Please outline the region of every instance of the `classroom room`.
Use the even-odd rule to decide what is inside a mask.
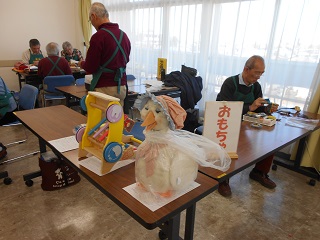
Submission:
[[[34,109],[15,112],[19,120],[16,125],[0,126],[0,149],[6,149],[6,156],[0,155],[0,173],[6,172],[0,183],[0,204],[2,219],[0,226],[0,239],[180,239],[212,239],[217,240],[250,239],[315,239],[320,233],[320,184],[319,138],[320,100],[320,2],[316,0],[138,0],[103,0],[99,1],[81,0],[32,0],[26,1],[13,0],[0,2],[0,26],[2,37],[0,48],[0,75],[8,89],[18,93],[25,84],[13,69],[29,46],[29,39],[39,39],[42,54],[47,57],[46,45],[51,42],[58,44],[60,54],[64,42],[68,41],[81,52],[85,61],[79,61],[79,66],[87,76],[92,75],[90,62],[100,57],[92,54],[96,43],[89,40],[103,30],[97,29],[107,16],[90,11],[91,3],[98,2],[105,6],[110,23],[103,25],[117,24],[128,40],[120,41],[119,55],[127,57],[125,73],[134,77],[126,83],[131,96],[130,113],[120,120],[128,125],[127,117],[144,121],[151,104],[147,99],[161,106],[171,132],[179,132],[178,122],[181,111],[185,115],[184,130],[194,139],[199,139],[197,147],[210,141],[226,150],[230,158],[222,169],[199,164],[194,179],[197,185],[155,210],[149,199],[140,199],[127,189],[138,180],[134,161],[111,172],[103,167],[103,177],[84,167],[78,160],[96,154],[85,147],[91,140],[84,137],[91,131],[100,134],[105,126],[116,131],[123,125],[115,124],[118,120],[108,122],[108,110],[103,114],[90,107],[84,110],[79,100],[76,107],[68,105],[78,96],[73,96],[66,102],[45,106],[34,103]],[[46,151],[52,151],[73,170],[75,184],[52,191],[44,188],[44,172],[41,165]],[[84,101],[104,111],[105,102],[115,99],[102,97],[98,90],[88,97],[87,90],[77,98],[87,97]],[[153,156],[163,150],[165,144],[174,146],[176,142],[168,137],[155,152],[147,144],[147,131],[159,131],[146,123],[145,134],[144,150]],[[229,128],[216,118],[216,106],[228,107],[238,115],[228,119]],[[53,140],[76,136],[76,149],[61,152]],[[173,154],[173,159],[190,154],[195,158],[201,154],[188,148],[190,143],[186,141],[184,146]],[[113,162],[107,160],[110,148],[103,148],[101,167]],[[180,167],[182,175],[189,175],[187,157],[181,157],[186,160]],[[76,133],[83,123],[87,123],[80,142]],[[129,103],[118,101],[112,108],[116,116],[120,106]],[[150,90],[150,95],[143,93],[161,83],[161,90]],[[124,148],[123,139],[114,138],[113,142],[121,142],[116,147]],[[155,201],[168,193],[159,195],[151,190]],[[262,106],[266,115],[255,115]],[[229,139],[234,150],[225,149]],[[37,172],[38,176],[29,181],[30,174]],[[159,139],[161,130],[151,139]],[[188,75],[178,81],[174,77]],[[165,185],[165,179],[160,179],[161,186]],[[228,105],[231,101],[241,105]],[[221,131],[229,129],[222,137]],[[181,178],[176,178],[175,183],[181,182]],[[138,104],[132,105],[138,97]],[[103,107],[97,105],[102,101]]]

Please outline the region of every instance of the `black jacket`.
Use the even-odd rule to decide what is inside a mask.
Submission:
[[[180,88],[181,92],[181,96],[180,97],[181,101],[180,104],[185,110],[190,109],[194,109],[195,106],[202,97],[202,96],[201,92],[203,88],[202,79],[201,77],[194,77],[188,74],[183,73],[179,71],[175,71],[168,74],[166,75],[164,81],[164,85],[172,87],[173,86]]]

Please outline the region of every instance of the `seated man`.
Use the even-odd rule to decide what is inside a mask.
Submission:
[[[70,67],[68,61],[64,58],[59,57],[59,52],[60,52],[58,43],[50,42],[51,43],[47,44],[46,49],[48,57],[44,58],[39,61],[38,68],[38,75],[43,78],[47,76],[68,75],[72,75],[72,72]]]
[[[83,60],[83,57],[80,50],[73,48],[70,42],[67,41],[62,44],[62,45],[63,50],[61,52],[61,56],[65,58],[69,63],[71,59],[76,61],[80,61]]]
[[[247,111],[258,112],[264,112],[265,110],[264,104],[267,103],[262,97],[261,85],[257,82],[265,70],[265,66],[264,59],[260,56],[254,55],[247,60],[242,73],[235,76],[230,77],[225,80],[217,97],[216,101],[242,101],[244,102],[242,114],[249,112]],[[269,178],[268,173],[270,169],[273,159],[273,155],[268,157],[257,163],[253,169],[250,173],[250,178],[258,182],[264,186],[271,189],[275,188],[276,184]],[[218,190],[221,195],[226,197],[231,195],[231,190],[229,184],[229,179],[219,184]],[[274,106],[271,112],[276,111],[278,107]]]
[[[12,113],[17,109],[17,105],[15,100],[13,96],[8,88],[5,83],[3,79],[0,76],[0,126],[13,122],[17,120],[17,117]]]
[[[35,39],[31,39],[29,42],[29,46],[30,48],[23,53],[22,56],[22,63],[27,64],[32,64],[37,65],[40,59],[45,58],[40,49],[40,44],[39,40]]]

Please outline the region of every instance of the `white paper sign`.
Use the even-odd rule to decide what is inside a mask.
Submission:
[[[233,101],[225,102],[227,101],[212,101],[210,102],[206,102],[204,120],[203,135],[221,146],[226,149],[227,152],[232,152],[236,153],[238,144],[240,131],[243,102]]]
[[[62,138],[50,141],[48,142],[53,146],[60,152],[64,152],[76,149],[79,147],[79,143],[76,140],[75,136],[73,135],[71,136]]]

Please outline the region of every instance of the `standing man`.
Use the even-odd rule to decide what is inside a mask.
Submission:
[[[31,39],[29,42],[29,46],[30,48],[23,53],[22,56],[22,62],[25,64],[33,64],[37,65],[37,64],[44,56],[41,51],[40,48],[40,44],[39,40],[35,39]]]
[[[87,52],[86,60],[79,63],[79,66],[84,69],[89,73],[93,74],[93,78],[90,87],[90,91],[94,90],[100,92],[119,98],[122,106],[123,106],[125,98],[127,94],[126,65],[129,61],[129,57],[131,49],[130,41],[126,34],[121,30],[119,28],[118,24],[109,22],[109,14],[104,5],[96,2],[91,5],[89,16],[90,21],[97,31],[90,39],[90,46]]]
[[[247,60],[243,69],[242,73],[235,76],[230,77],[225,80],[217,97],[217,101],[244,101],[242,115],[249,111],[256,112],[264,112],[265,110],[264,104],[267,103],[262,97],[262,93],[261,86],[258,82],[265,70],[265,66],[264,59],[260,56],[254,55]],[[257,163],[250,173],[249,177],[254,180],[258,182],[265,187],[272,189],[276,187],[276,184],[269,178],[268,173],[270,169],[273,159],[273,155],[268,157]],[[229,179],[219,184],[218,190],[221,195],[227,197],[231,196],[231,189],[229,185]],[[271,112],[277,111],[277,107],[274,106]]]

